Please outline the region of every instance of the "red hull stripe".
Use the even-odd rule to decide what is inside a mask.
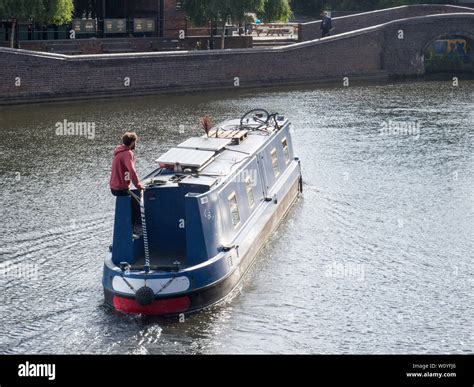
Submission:
[[[190,303],[189,297],[185,296],[177,298],[167,299],[155,301],[152,304],[144,306],[140,305],[135,299],[131,299],[114,296],[113,299],[113,304],[116,310],[129,314],[157,315],[183,312],[189,309]]]

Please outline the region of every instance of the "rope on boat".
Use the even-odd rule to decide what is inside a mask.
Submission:
[[[144,190],[141,191],[140,200],[140,208],[142,227],[144,245],[145,259],[145,264],[144,269],[147,274],[150,270],[150,258],[148,242],[147,230],[146,221],[145,211],[144,194]]]
[[[170,278],[170,280],[165,283],[155,294],[156,295],[157,295],[167,288],[176,278],[176,275],[174,275],[174,276]]]
[[[145,262],[144,269],[146,274],[148,274],[151,266],[150,262],[150,258],[148,240],[146,221],[145,211],[144,196],[144,191],[142,190],[139,197],[131,191],[129,191],[132,196],[136,199],[140,207],[140,211],[142,227],[143,240],[144,242]],[[146,285],[146,278],[145,283]]]

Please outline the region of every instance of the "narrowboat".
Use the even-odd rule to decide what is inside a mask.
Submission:
[[[262,109],[254,109],[237,119],[231,119],[214,126],[210,121],[203,120],[204,135],[190,138],[157,158],[157,169],[143,179],[145,187],[143,191],[132,190],[130,196],[116,197],[113,242],[104,263],[103,282],[106,303],[116,310],[128,314],[157,315],[169,316],[192,313],[217,303],[226,297],[239,283],[266,242],[302,191],[302,179],[300,161],[294,154],[291,132],[292,123],[282,115],[269,113]]]

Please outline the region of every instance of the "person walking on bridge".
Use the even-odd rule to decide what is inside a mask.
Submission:
[[[328,36],[330,36],[330,32],[332,29],[332,19],[329,17],[328,17],[326,12],[322,11],[320,15],[322,18],[320,28],[322,32],[322,38]]]

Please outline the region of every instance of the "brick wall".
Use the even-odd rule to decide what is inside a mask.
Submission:
[[[446,5],[413,5],[409,6],[403,6],[381,10],[356,14],[354,15],[338,17],[332,19],[335,30],[331,33],[334,35],[365,28],[389,22],[395,20],[428,15],[450,13],[465,12],[474,13],[474,9],[462,7]],[[299,41],[306,41],[321,38],[320,21],[312,22],[299,24]]]
[[[207,48],[209,37],[187,37],[183,40],[176,38],[135,38],[91,39],[59,40],[50,41],[46,40],[38,41],[19,41],[19,48],[26,50],[59,53],[71,53],[75,51],[75,54],[97,54],[110,53],[107,49],[113,45],[115,52],[139,52],[168,51],[180,49],[196,50],[196,45],[199,40],[202,49]],[[251,36],[231,36],[225,38],[225,48],[252,48],[253,42]],[[214,37],[215,47],[220,47],[220,37]]]
[[[401,75],[415,75],[423,72],[422,52],[428,43],[447,34],[460,34],[474,40],[474,14],[428,16],[396,21],[383,25],[320,40],[300,43],[280,48],[266,49],[156,53],[127,54],[67,57],[58,55],[0,48],[0,103],[15,103],[39,100],[74,99],[107,96],[137,95],[174,92],[185,92],[234,88],[235,77],[240,77],[240,87],[261,87],[277,85],[304,84],[326,81],[342,82],[342,77],[363,77]],[[124,85],[124,77],[129,77],[131,82],[130,88]],[[16,77],[21,78],[21,87],[14,86]],[[398,39],[399,30],[404,30],[404,39]]]

